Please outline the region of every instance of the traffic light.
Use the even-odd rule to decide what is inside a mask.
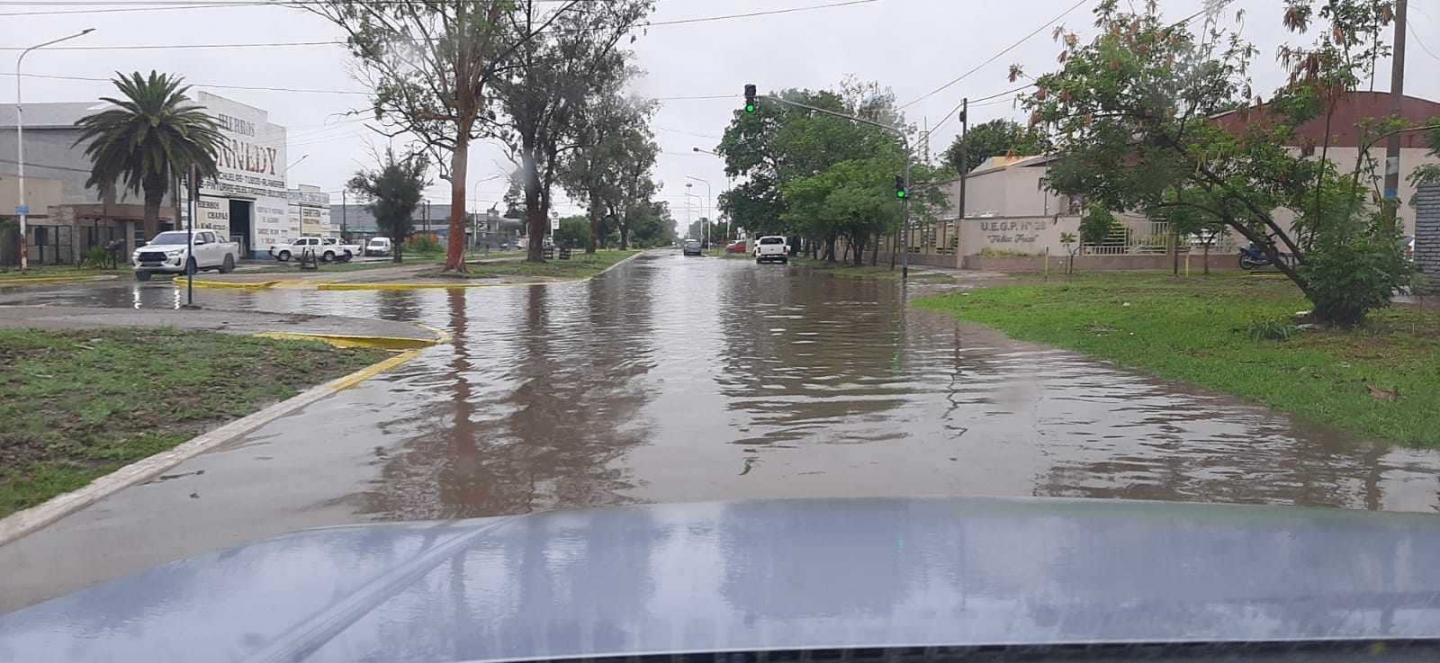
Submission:
[[[745,112],[749,113],[753,113],[757,110],[756,97],[756,86],[753,84],[746,84],[744,88],[745,100]]]
[[[903,200],[908,198],[908,192],[906,188],[906,184],[903,176],[899,175],[896,175],[894,181],[895,190],[897,199]]]

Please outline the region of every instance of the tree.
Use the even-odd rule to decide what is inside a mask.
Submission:
[[[970,127],[963,140],[958,135],[943,155],[945,163],[958,172],[969,172],[993,156],[1012,154],[1024,156],[1042,154],[1049,150],[1049,142],[1043,134],[1009,119],[996,119]],[[963,142],[965,162],[963,169],[959,160]]]
[[[392,260],[397,263],[402,262],[402,246],[413,229],[413,214],[421,201],[424,189],[432,183],[427,179],[428,159],[424,152],[410,152],[398,160],[392,149],[387,149],[383,160],[377,158],[379,165],[377,169],[357,171],[347,183],[348,189],[369,202],[367,208],[375,218],[378,226],[392,241]]]
[[[494,82],[495,96],[505,115],[493,133],[506,144],[518,166],[523,186],[528,233],[533,239],[543,236],[547,226],[552,190],[558,177],[561,155],[582,145],[582,127],[604,93],[624,82],[629,53],[617,47],[621,40],[651,9],[651,0],[615,0],[607,2],[584,2],[556,20],[556,27],[523,43],[515,52],[515,66]],[[513,32],[530,35],[535,27],[547,20],[541,9],[542,0],[516,0],[516,9],[510,15]],[[542,244],[531,240],[526,261],[543,262]]]
[[[1329,162],[1286,147],[1297,143],[1296,126],[1325,115],[1327,96],[1336,84],[1353,86],[1357,75],[1343,66],[1365,66],[1366,58],[1305,57],[1298,61],[1294,76],[1259,108],[1247,107],[1253,96],[1247,73],[1256,48],[1209,22],[1199,39],[1183,23],[1171,25],[1161,21],[1152,2],[1142,13],[1121,13],[1115,0],[1103,0],[1095,11],[1099,35],[1087,44],[1063,30],[1056,34],[1063,47],[1060,70],[1037,77],[1034,92],[1022,98],[1034,124],[1043,126],[1055,142],[1057,161],[1052,164],[1047,185],[1058,193],[1084,196],[1108,210],[1134,210],[1163,215],[1165,209],[1186,208],[1208,215],[1258,246],[1313,304],[1316,320],[1347,325],[1361,321],[1369,309],[1386,304],[1393,289],[1408,281],[1408,268],[1400,252],[1396,226],[1365,201],[1367,192],[1358,189]],[[1343,49],[1362,43],[1351,38],[1346,13],[1323,13]],[[1246,120],[1240,128],[1211,120],[1217,113],[1240,106]],[[1288,225],[1274,212],[1283,207],[1295,213],[1296,221]],[[1329,4],[1351,6],[1359,0],[1334,0]]]
[[[606,218],[614,219],[618,226],[622,250],[628,243],[628,219],[632,207],[649,198],[655,189],[651,174],[659,149],[648,126],[648,120],[657,108],[655,102],[621,97],[614,89],[602,91],[591,112],[584,114],[577,122],[578,146],[561,162],[558,180],[571,198],[587,204],[591,230],[585,251],[592,254],[602,234],[600,229]]]
[[[556,233],[555,242],[557,246],[568,248],[576,248],[587,245],[592,239],[592,229],[589,219],[583,215],[561,217],[559,229]]]
[[[75,124],[82,131],[74,146],[89,142],[84,151],[93,163],[86,187],[97,187],[104,194],[114,192],[118,181],[130,192],[144,192],[144,233],[148,239],[159,232],[159,210],[173,177],[188,170],[191,165],[197,165],[202,179],[218,175],[216,156],[223,139],[215,122],[201,106],[192,104],[182,77],[159,74],[152,70],[147,78],[135,71],[129,78],[119,74],[112,81],[124,99],[104,97],[100,99],[114,106],[82,118]]]
[[[670,245],[676,240],[675,222],[670,213],[667,202],[659,201],[648,201],[632,206],[628,217],[627,228],[634,246],[644,248]]]
[[[512,22],[516,0],[322,0],[304,5],[332,22],[346,32],[348,48],[359,64],[358,72],[372,87],[372,110],[388,137],[413,137],[429,151],[440,171],[440,177],[451,183],[451,213],[445,270],[465,272],[464,253],[466,193],[469,144],[484,133],[488,116],[486,86],[498,75],[516,66],[511,56],[575,6],[595,4],[576,0],[564,0],[539,21]]]

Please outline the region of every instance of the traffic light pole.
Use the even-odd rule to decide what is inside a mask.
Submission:
[[[901,129],[864,118],[815,107],[771,96],[757,96],[757,98],[836,117],[872,126],[894,133],[901,139],[905,155],[904,183],[907,194],[902,200],[902,230],[900,234],[902,243],[902,280],[908,280],[908,261],[910,237],[909,211],[910,203],[908,193],[911,187],[911,175],[912,153],[908,138]],[[747,86],[747,91],[754,86]]]

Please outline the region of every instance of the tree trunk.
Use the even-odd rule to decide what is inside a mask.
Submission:
[[[585,253],[590,254],[594,254],[600,239],[600,229],[601,217],[598,191],[592,189],[588,195],[590,199],[589,212],[589,234],[586,246]]]
[[[465,262],[465,223],[466,185],[468,166],[468,150],[470,123],[461,121],[455,147],[452,153],[450,173],[451,185],[451,197],[446,260],[444,271],[449,272],[464,273],[468,271]]]
[[[1179,276],[1178,234],[1175,227],[1172,223],[1170,227],[1169,240],[1172,259],[1172,276]]]
[[[144,199],[143,220],[143,227],[146,241],[152,240],[159,231],[159,213],[167,187],[166,177],[150,177],[143,182]],[[194,223],[193,217],[189,222]],[[176,228],[179,227],[177,218]]]
[[[628,237],[629,233],[629,228],[628,223],[622,222],[619,224],[620,238],[620,251],[628,250],[629,246],[629,241]]]
[[[1203,274],[1207,276],[1210,274],[1210,270],[1208,257],[1210,253],[1211,244],[1213,241],[1213,235],[1209,241],[1206,241],[1203,245],[1203,265],[1202,270]]]
[[[871,266],[876,266],[878,263],[878,257],[879,253],[878,248],[881,242],[881,233],[876,233],[873,237],[874,240],[872,245],[871,255],[870,253]]]
[[[541,208],[540,184],[536,160],[533,153],[533,148],[525,148],[522,160],[522,175],[525,181],[524,192],[526,207],[526,223],[528,238],[526,262],[544,262],[543,251],[545,233],[548,221],[545,211]]]
[[[863,266],[863,258],[864,240],[862,236],[854,241],[854,266]]]
[[[826,249],[826,261],[832,263],[837,262],[836,249],[836,237],[831,236],[827,238]]]

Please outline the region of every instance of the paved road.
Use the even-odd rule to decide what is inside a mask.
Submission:
[[[179,557],[305,527],[382,520],[473,517],[609,504],[803,496],[1029,495],[1288,504],[1427,511],[1439,508],[1440,453],[1367,443],[1218,396],[1148,379],[1073,354],[1018,343],[948,318],[908,309],[897,283],[831,277],[792,267],[652,252],[592,282],[461,291],[204,291],[206,306],[273,311],[300,310],[418,322],[450,330],[454,339],[398,370],[263,427],[238,443],[185,462],[163,480],[127,489],[0,551],[0,611]],[[0,297],[0,302],[173,308],[174,288],[157,284],[35,289]]]

